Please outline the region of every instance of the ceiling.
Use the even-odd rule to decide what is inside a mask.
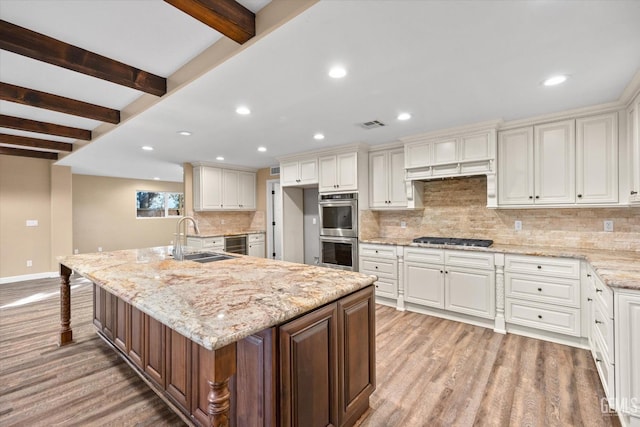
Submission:
[[[322,0],[267,35],[260,37],[198,78],[161,97],[148,108],[104,132],[88,144],[59,160],[58,164],[71,166],[74,173],[172,181],[182,181],[182,163],[197,161],[258,168],[276,165],[282,156],[351,143],[381,144],[419,133],[495,119],[511,120],[616,101],[640,68],[640,1],[512,1]],[[0,19],[16,24],[167,78],[224,36],[166,3],[158,0],[87,1],[62,1],[0,0]],[[22,86],[123,110],[143,93],[1,50],[0,55],[0,81]],[[101,122],[0,100],[0,113],[89,129],[99,128]],[[546,88],[540,82],[554,74],[569,74],[566,84]],[[268,11],[268,1],[239,1],[260,18],[262,8]],[[349,72],[343,79],[331,79],[327,70],[339,63]],[[359,123],[379,119],[386,127],[366,130]],[[34,133],[1,128],[2,133],[42,137]],[[251,108],[250,115],[239,115],[234,111],[240,104]],[[404,122],[396,119],[399,112],[410,112],[413,118]],[[73,139],[46,136],[51,140],[76,143]],[[312,137],[319,131],[326,136],[321,142]],[[181,130],[192,131],[192,136],[179,136]],[[152,146],[154,151],[142,151],[144,145]]]

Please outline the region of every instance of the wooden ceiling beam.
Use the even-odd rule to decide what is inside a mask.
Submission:
[[[255,19],[255,14],[240,4],[233,0],[164,0],[168,3],[240,44],[243,44],[255,36],[256,32]]]
[[[37,158],[54,160],[58,160],[58,153],[30,150],[14,148],[4,147],[0,147],[0,155],[7,155],[25,157]]]
[[[0,133],[0,144],[5,144],[16,145],[34,148],[38,148],[52,150],[70,152],[73,150],[73,144],[36,138]]]
[[[167,90],[167,83],[165,78],[150,73],[120,62],[86,50],[2,20],[0,20],[0,48],[11,52],[111,82],[158,96],[164,95]]]
[[[83,129],[55,124],[22,118],[0,114],[0,127],[33,132],[64,137],[90,141],[92,137],[91,131]]]
[[[48,93],[0,82],[0,100],[18,103],[29,106],[51,110],[114,124],[120,123],[120,112],[116,110],[80,101]]]

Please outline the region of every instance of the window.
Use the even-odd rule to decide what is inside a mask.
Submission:
[[[174,217],[183,215],[184,197],[183,193],[164,192],[137,191],[137,218],[162,217]]]

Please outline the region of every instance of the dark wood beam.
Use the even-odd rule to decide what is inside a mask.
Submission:
[[[36,148],[70,152],[73,150],[73,145],[69,143],[41,139],[22,136],[0,133],[0,144],[8,144]]]
[[[116,124],[120,122],[120,112],[116,110],[48,93],[17,86],[0,82],[0,100],[8,101],[69,114],[105,122]]]
[[[0,127],[26,131],[71,138],[89,141],[92,137],[91,131],[83,129],[55,124],[22,118],[0,114]]]
[[[165,95],[167,86],[166,79],[112,59],[100,55],[2,20],[0,20],[0,48],[21,55],[111,82],[158,96]]]
[[[255,36],[256,32],[255,21],[255,14],[240,4],[233,0],[164,0],[168,3],[219,32],[230,38],[238,43],[243,44]]]
[[[55,160],[58,160],[58,154],[56,153],[40,151],[3,147],[0,146],[0,155],[5,155],[36,158]]]

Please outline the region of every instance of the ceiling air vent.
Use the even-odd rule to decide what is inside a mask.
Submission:
[[[272,166],[270,169],[270,174],[271,176],[280,175],[280,166]]]
[[[370,121],[362,123],[359,125],[365,129],[372,129],[381,127],[386,126],[386,125],[378,120],[372,120],[374,121]]]

